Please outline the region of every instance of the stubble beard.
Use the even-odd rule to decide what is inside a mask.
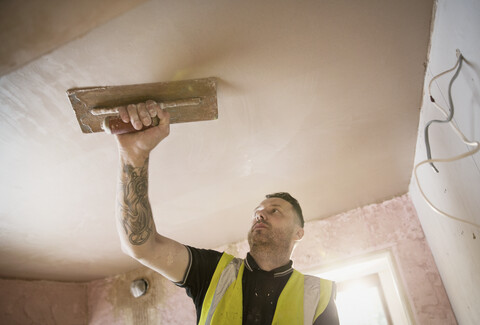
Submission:
[[[284,233],[279,234],[273,233],[269,227],[268,229],[256,230],[250,230],[248,234],[248,241],[250,248],[250,252],[270,252],[274,253],[279,251],[288,250],[290,249],[289,244],[288,234]]]

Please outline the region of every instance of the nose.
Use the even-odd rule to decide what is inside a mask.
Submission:
[[[257,211],[255,214],[255,221],[257,222],[261,222],[259,221],[265,220],[265,217],[263,212],[261,211]]]

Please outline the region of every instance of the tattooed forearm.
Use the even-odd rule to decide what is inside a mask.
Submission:
[[[129,164],[123,165],[120,187],[120,191],[123,195],[119,195],[119,207],[121,212],[120,221],[131,244],[134,245],[141,245],[146,242],[152,233],[153,223],[152,213],[148,197],[148,157],[143,166],[144,167],[134,167]]]

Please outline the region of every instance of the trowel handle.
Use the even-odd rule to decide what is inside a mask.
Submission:
[[[123,134],[137,132],[142,131],[148,129],[152,127],[158,126],[159,122],[158,116],[152,117],[152,124],[149,126],[144,126],[141,130],[136,130],[130,122],[126,123],[122,121],[123,120],[119,117],[114,116],[110,116],[105,118],[103,125],[103,128],[106,133],[113,134]]]

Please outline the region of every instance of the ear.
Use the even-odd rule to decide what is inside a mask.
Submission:
[[[299,241],[303,238],[304,234],[304,229],[300,227],[297,227],[297,229],[295,233],[295,241]]]

